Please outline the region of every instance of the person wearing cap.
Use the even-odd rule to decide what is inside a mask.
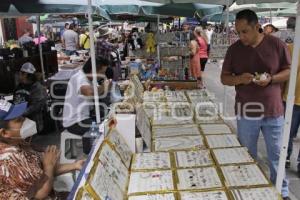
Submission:
[[[112,63],[112,59],[111,54],[112,52],[116,52],[118,50],[119,46],[118,44],[112,44],[109,40],[111,32],[108,27],[102,27],[98,29],[99,34],[99,38],[96,42],[95,48],[96,52],[96,56],[98,56],[102,57],[106,59],[111,63]],[[120,71],[119,67],[111,67],[113,70],[114,75],[112,76],[114,77],[113,80],[116,81],[118,80],[120,74],[119,69]],[[110,68],[109,70],[111,70]]]
[[[78,135],[82,135],[90,129],[90,126],[94,120],[92,118],[90,114],[90,109],[94,107],[94,91],[92,83],[93,78],[92,73],[92,69],[91,58],[85,63],[82,69],[72,76],[68,83],[64,105],[63,112],[63,127],[67,129],[70,133]],[[97,57],[96,60],[97,80],[99,81],[105,79],[105,73],[107,68],[110,62],[105,58]],[[110,84],[110,80],[104,80],[99,84],[98,88],[98,92],[99,96],[106,97]]]
[[[37,133],[36,124],[35,122],[22,116],[26,111],[27,103],[12,104],[4,100],[0,100],[0,164],[1,168],[0,173],[0,199],[26,200],[33,199],[45,199],[51,197],[50,199],[55,199],[56,196],[53,192],[53,183],[55,176],[70,172],[76,170],[81,170],[84,160],[80,160],[70,164],[59,164],[59,150],[54,146],[48,146],[45,151],[38,151],[31,145],[24,140]]]
[[[43,112],[45,109],[47,97],[47,93],[46,90],[38,80],[37,82],[36,74],[36,70],[34,66],[29,62],[23,64],[20,70],[19,75],[19,84],[14,92],[14,96],[13,101],[15,103],[28,102],[28,106],[24,114],[24,116],[29,118],[37,123],[38,131],[39,132],[43,130],[44,126],[43,116]]]
[[[268,35],[278,32],[279,29],[277,28],[272,24],[269,24],[265,25],[263,29],[263,33],[266,35]]]

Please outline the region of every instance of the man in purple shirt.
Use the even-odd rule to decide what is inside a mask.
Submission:
[[[247,147],[251,155],[257,159],[257,144],[260,132],[261,130],[264,137],[267,150],[270,171],[271,175],[270,179],[275,185],[277,173],[284,121],[284,108],[282,103],[281,90],[281,84],[289,79],[291,59],[286,45],[277,38],[260,33],[257,15],[252,10],[243,10],[236,15],[236,30],[240,38],[240,40],[230,46],[225,57],[221,75],[221,81],[224,85],[235,86],[236,92],[236,99],[235,108],[237,119],[238,137],[242,145]],[[285,178],[281,193],[284,200],[289,200],[288,193],[288,183]],[[265,74],[260,77],[254,76],[257,74]]]

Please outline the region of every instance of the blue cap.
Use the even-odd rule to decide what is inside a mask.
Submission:
[[[23,115],[23,114],[26,110],[27,106],[27,102],[25,102],[18,104],[14,104],[10,103],[5,100],[0,100],[0,120],[6,121],[17,118]]]

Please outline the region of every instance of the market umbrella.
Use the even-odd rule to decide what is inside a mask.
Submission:
[[[75,0],[77,1],[69,0],[28,0],[24,1],[16,0],[5,0],[7,1],[2,1],[0,5],[0,12],[1,14],[10,15],[22,15],[26,14],[31,15],[49,13],[73,13],[71,14],[80,13],[87,13],[88,6],[86,5],[87,1],[85,0]],[[92,14],[99,14],[102,12],[101,11],[98,6],[99,0],[94,0],[92,4]]]
[[[297,0],[236,0],[236,3],[239,4],[247,4],[262,3],[283,3],[281,2],[285,3],[284,2],[296,3],[299,1]],[[200,1],[202,0],[198,0]]]
[[[144,0],[146,1],[160,3],[164,4],[181,3],[195,3],[208,4],[223,5],[227,5],[227,4],[231,5],[234,1],[235,0]]]
[[[160,6],[154,7],[150,7],[144,6],[144,9],[146,13],[154,15],[161,15],[176,16],[189,17],[193,17],[196,15],[201,17],[212,14],[219,13],[223,11],[223,6],[207,4],[191,3],[170,3],[172,4],[167,4]]]
[[[117,1],[113,0],[102,0],[100,4],[99,4],[101,8],[105,9],[110,15],[126,14],[137,15],[145,14],[143,10],[143,6],[147,6],[152,7],[163,5],[162,4],[149,2],[145,1],[137,0],[121,0]]]
[[[222,12],[224,13],[220,13],[209,15],[207,15],[202,18],[203,21],[218,22],[225,22],[226,20],[226,13]],[[235,15],[231,13],[229,15],[229,22],[231,22],[235,21]]]

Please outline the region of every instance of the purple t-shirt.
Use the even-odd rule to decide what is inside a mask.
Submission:
[[[240,75],[244,73],[250,73],[254,75],[256,73],[263,73],[265,72],[274,75],[285,69],[289,69],[291,62],[291,58],[286,45],[279,39],[273,36],[264,36],[262,42],[255,48],[243,45],[240,40],[230,46],[226,54],[222,71],[237,75]],[[284,110],[282,102],[281,89],[281,84],[274,84],[264,87],[259,86],[251,82],[249,85],[236,85],[236,97],[235,108],[236,114],[242,116],[257,117],[263,115],[266,117],[277,117],[283,115]],[[262,111],[250,111],[248,109],[259,109]]]

